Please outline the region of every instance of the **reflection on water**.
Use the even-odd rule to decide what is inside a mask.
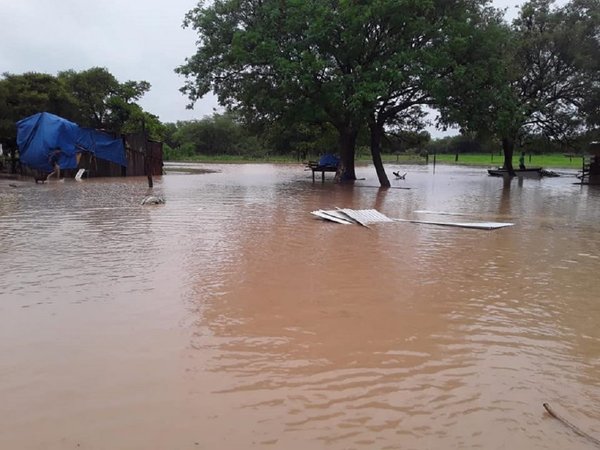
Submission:
[[[156,181],[153,193],[167,198],[166,205],[142,206],[138,203],[148,192],[145,179],[92,180],[41,185],[0,181],[0,243],[4,268],[0,274],[0,399],[0,448],[41,449],[83,448],[328,449],[492,448],[539,449],[589,448],[588,443],[545,413],[541,404],[546,401],[590,433],[600,435],[600,308],[597,298],[597,274],[600,269],[600,190],[575,185],[572,177],[505,182],[477,169],[438,167],[434,176],[427,167],[409,167],[406,181],[394,180],[392,190],[378,190],[373,168],[358,168],[358,176],[367,178],[353,187],[316,182],[299,166],[231,165],[211,167],[216,173],[187,173],[178,169]],[[516,226],[492,232],[402,223],[374,225],[371,229],[322,222],[307,214],[316,208],[376,208],[390,217],[453,220],[431,212],[462,214],[460,220],[513,221]]]

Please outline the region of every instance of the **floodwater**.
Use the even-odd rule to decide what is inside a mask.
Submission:
[[[171,166],[169,174],[155,179],[154,194],[166,197],[165,205],[141,206],[140,202],[149,192],[145,178],[117,178],[37,184],[0,179],[0,449],[294,449],[588,449],[594,445],[545,412],[544,402],[587,433],[600,438],[600,189],[576,185],[574,176],[505,182],[479,169],[448,167],[386,167],[407,172],[406,181],[392,180],[393,189],[379,191],[373,167],[357,168],[357,176],[366,178],[353,187],[333,185],[331,173],[314,184],[301,165],[207,165],[217,173],[189,173]],[[308,214],[311,210],[337,208],[376,209],[391,217],[409,219],[511,221],[514,227],[488,231],[408,223],[386,223],[367,228],[324,222]]]

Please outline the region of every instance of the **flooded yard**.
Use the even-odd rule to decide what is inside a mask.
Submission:
[[[373,167],[358,167],[355,187],[333,184],[332,173],[314,183],[302,165],[174,165],[148,189],[145,177],[40,183],[0,180],[0,449],[449,449],[589,449],[591,444],[545,412],[544,401],[581,428],[600,439],[600,189],[577,185],[575,177],[502,180],[479,168],[403,166],[407,180],[392,180],[392,189],[379,190]],[[367,228],[323,222],[309,214],[311,210],[336,208],[377,209],[389,217],[409,219],[513,222],[514,226],[494,231],[463,229],[411,223],[382,223]],[[149,193],[166,198],[165,205],[139,205]],[[207,167],[215,173],[187,171]]]

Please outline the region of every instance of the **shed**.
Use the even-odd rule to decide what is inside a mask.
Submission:
[[[44,112],[32,115],[17,122],[17,144],[19,148],[21,163],[33,169],[44,172],[51,172],[53,168],[50,159],[52,154],[58,149],[57,161],[61,169],[77,169],[82,155],[86,153],[95,158],[111,162],[123,167],[127,166],[124,146],[122,140],[104,132],[88,128],[81,127],[75,123],[50,113]]]

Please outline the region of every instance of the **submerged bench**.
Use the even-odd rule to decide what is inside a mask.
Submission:
[[[337,172],[338,165],[321,165],[316,161],[309,161],[306,167],[312,171],[312,175],[313,183],[315,180],[315,172],[321,172],[322,176],[322,183],[325,179],[325,172]]]

